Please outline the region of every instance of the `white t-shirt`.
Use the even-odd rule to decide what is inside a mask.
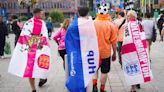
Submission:
[[[153,20],[149,19],[146,19],[142,21],[142,25],[143,25],[146,37],[146,39],[151,39],[153,34],[153,27],[155,24]]]

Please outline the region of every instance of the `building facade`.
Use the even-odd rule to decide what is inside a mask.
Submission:
[[[77,7],[84,6],[88,6],[88,0],[76,0],[78,1],[74,0],[39,0],[39,2],[35,5],[31,6],[30,9],[33,10],[35,8],[40,8],[42,9],[47,13],[52,10],[55,9],[59,9],[65,13],[66,14],[68,14],[73,13],[75,8]],[[26,14],[27,12],[27,7],[23,6],[21,6],[19,5],[17,0],[0,0],[0,8],[2,8],[2,7],[7,9],[7,13],[16,14]]]

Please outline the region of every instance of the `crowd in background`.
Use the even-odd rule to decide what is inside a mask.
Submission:
[[[144,29],[146,37],[149,53],[150,54],[152,42],[155,42],[157,37],[157,30],[159,30],[160,40],[161,41],[163,41],[164,31],[164,15],[162,14],[161,14],[159,19],[156,21],[153,20],[153,18],[151,18],[150,14],[146,14],[145,18],[142,18],[142,22],[140,19],[139,21],[139,25],[142,25]],[[1,19],[3,19],[1,15],[0,18],[0,58],[2,59],[6,58],[4,56],[4,50],[6,39],[6,37],[9,37],[8,33],[12,30],[15,35],[15,44],[16,46],[19,37],[23,28],[24,23],[20,20],[19,19],[17,16],[13,15],[14,16],[11,16],[7,23],[7,24]],[[58,49],[59,53],[63,60],[64,61],[65,61],[64,56],[66,54],[66,50],[64,42],[65,35],[71,21],[71,19],[70,18],[66,18],[63,23],[59,30],[53,30],[54,27],[52,21],[51,17],[48,17],[46,21],[45,21],[48,32],[48,36],[50,40],[53,39],[59,45]],[[126,23],[128,22],[129,17],[133,17],[136,18],[138,17],[133,14],[130,13],[129,15],[124,12],[120,12],[117,14],[117,18],[113,21],[111,21],[110,19],[109,24],[118,29],[112,31],[118,31],[117,32],[117,47],[119,62],[122,68],[121,50],[123,41],[123,37],[125,32],[126,27]],[[140,85],[138,83],[137,85],[133,85],[132,88],[131,92],[136,92],[135,90],[135,86],[140,89]],[[44,85],[47,81],[48,80],[40,80],[40,86]],[[104,35],[100,35],[99,42],[100,40],[101,44],[105,44],[103,43],[102,42],[106,39],[102,39]],[[109,58],[110,60],[110,57],[104,55],[103,61],[108,61]],[[104,84],[105,86],[105,81],[101,86],[102,91],[100,92],[105,92],[104,89],[105,89]],[[93,84],[94,88],[97,84],[97,81],[96,79],[93,81],[94,85]],[[95,25],[98,26],[103,26],[105,27],[101,27],[104,28],[106,27],[103,25],[96,24],[97,22],[95,21]],[[104,70],[104,71],[102,70],[103,74],[105,72],[105,74],[108,73],[109,71]],[[65,64],[63,61],[63,66],[65,69]],[[33,92],[35,92],[35,87],[33,87]],[[97,27],[96,28],[97,30],[101,30]],[[55,32],[52,36],[52,32],[55,31]],[[86,18],[85,16],[81,15],[82,17]],[[114,44],[114,40],[112,40],[113,42]],[[96,88],[93,89],[96,90]],[[105,78],[107,77],[102,77]],[[110,29],[112,30],[112,28]],[[106,48],[105,46],[104,48]],[[33,85],[32,83],[31,85]],[[114,39],[114,36],[113,37]],[[108,44],[107,45],[108,47]]]

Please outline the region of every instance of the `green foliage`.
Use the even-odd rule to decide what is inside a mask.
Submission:
[[[21,16],[18,18],[22,21],[27,21],[28,19],[28,17],[26,16]]]
[[[96,17],[96,11],[90,11],[89,14],[90,16],[95,17]]]
[[[49,16],[53,19],[51,20],[55,23],[56,22],[61,22],[59,23],[63,22],[64,18],[64,15],[62,11],[54,9],[55,10],[52,10],[49,14]]]

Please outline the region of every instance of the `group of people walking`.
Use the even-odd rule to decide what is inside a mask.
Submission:
[[[21,32],[21,26],[23,26],[22,22],[21,22],[18,21],[18,17],[14,15],[12,16],[11,17],[11,21],[10,22],[12,23],[7,23],[10,25],[7,25],[4,21],[3,23],[3,18],[4,17],[0,16],[0,24],[1,22],[0,27],[1,25],[0,30],[1,30],[0,33],[1,31],[0,36],[1,34],[0,38],[1,36],[0,47],[0,58],[2,59],[6,58],[4,56],[4,48],[6,40],[6,38],[9,38],[8,34],[10,33],[8,32],[12,30],[15,35],[15,39],[14,43],[16,46],[16,44]],[[20,26],[19,24],[20,23]]]
[[[14,20],[12,25],[12,29],[15,30],[16,37],[15,42],[16,47],[13,53],[9,67],[9,72],[15,75],[25,78],[29,78],[29,82],[32,90],[32,92],[36,92],[35,81],[35,77],[40,79],[38,86],[43,86],[47,81],[48,72],[50,64],[50,47],[49,43],[48,38],[53,40],[59,44],[58,49],[59,53],[63,60],[63,67],[65,70],[65,61],[64,56],[66,55],[65,38],[67,30],[71,22],[71,19],[65,19],[62,26],[51,36],[52,29],[53,30],[51,21],[50,17],[46,23],[42,20],[43,10],[36,7],[33,12],[33,17],[24,23],[24,27],[20,28],[17,24],[15,15],[12,19]],[[133,73],[132,71],[126,70],[128,67],[126,62],[131,61],[126,55],[127,53],[131,53],[129,49],[127,49],[129,43],[134,43],[133,45],[130,45],[130,48],[135,48],[137,54],[137,48],[134,41],[141,41],[140,45],[145,49],[145,53],[147,53],[145,45],[147,44],[149,50],[149,54],[146,54],[146,57],[149,57],[150,53],[151,45],[153,40],[152,39],[153,35],[157,36],[155,30],[155,22],[150,19],[150,14],[146,14],[146,19],[141,22],[141,23],[137,21],[137,14],[135,11],[131,10],[126,13],[122,12],[118,13],[118,18],[114,22],[110,21],[111,17],[105,9],[106,5],[98,6],[98,12],[95,19],[93,22],[96,31],[101,62],[99,68],[101,69],[100,84],[101,82],[100,88],[100,92],[106,92],[105,87],[107,79],[107,76],[110,71],[111,65],[111,60],[114,61],[116,60],[116,51],[118,51],[118,57],[121,68],[129,74],[129,72]],[[4,58],[4,53],[5,37],[8,36],[7,26],[2,22],[2,17],[0,17],[0,58]],[[78,19],[84,23],[90,19],[88,15],[89,9],[86,7],[80,7],[78,13],[79,17]],[[164,31],[164,15],[161,15],[161,18],[159,19],[158,26],[161,36],[161,40],[163,40]],[[98,69],[93,78],[92,82],[93,86],[93,92],[98,92],[97,82],[98,78]],[[136,88],[140,88],[139,83],[135,82],[127,81],[132,85],[131,92],[136,92]],[[145,33],[146,39],[146,44],[144,43],[144,39],[143,32]],[[150,68],[149,63],[149,58],[146,58],[148,63],[148,68]],[[149,81],[149,82],[152,78],[150,73]],[[138,32],[139,35],[135,36]],[[136,59],[140,58],[139,55]],[[138,72],[138,70],[135,71]]]

